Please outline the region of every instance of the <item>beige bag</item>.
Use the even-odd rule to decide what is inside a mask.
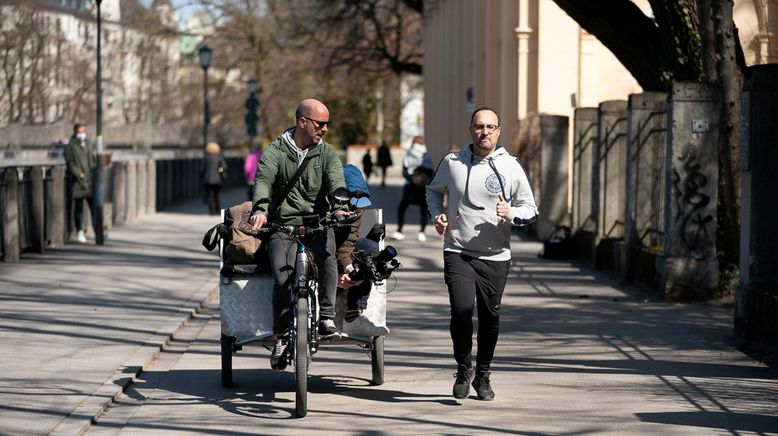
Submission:
[[[250,200],[229,208],[229,212],[232,222],[229,228],[229,238],[226,243],[225,250],[226,262],[233,264],[255,264],[259,261],[257,256],[261,245],[261,240],[249,233],[251,225],[249,221],[251,214],[252,204]]]

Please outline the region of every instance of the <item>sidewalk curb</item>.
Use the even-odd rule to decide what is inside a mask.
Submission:
[[[213,278],[195,292],[177,312],[169,318],[166,324],[159,329],[137,350],[98,388],[75,409],[68,414],[49,434],[57,436],[65,436],[80,435],[90,428],[95,419],[103,413],[114,401],[159,355],[181,329],[211,300],[218,297],[219,287],[217,281],[219,276],[215,273]]]

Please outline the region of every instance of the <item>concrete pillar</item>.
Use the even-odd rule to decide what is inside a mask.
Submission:
[[[575,110],[573,132],[573,185],[572,224],[571,228],[577,242],[579,256],[588,259],[593,259],[594,243],[596,232],[596,222],[593,214],[592,203],[596,195],[593,190],[594,179],[593,174],[596,153],[598,108],[580,108]]]
[[[45,229],[45,206],[44,183],[44,176],[45,168],[41,166],[35,166],[30,169],[32,193],[31,194],[31,210],[32,212],[30,234],[30,248],[34,251],[40,253],[44,253],[46,244]]]
[[[114,209],[114,223],[118,225],[125,223],[127,218],[127,200],[126,193],[127,187],[126,172],[127,174],[126,162],[114,162],[114,183],[113,187]]]
[[[628,279],[658,286],[655,267],[657,256],[661,256],[664,249],[663,237],[664,221],[664,186],[667,107],[667,94],[656,92],[629,95],[627,140],[626,209],[624,232],[624,239],[626,254],[625,274]]]
[[[595,255],[595,267],[607,269],[622,273],[625,258],[620,242],[623,238],[623,230],[626,208],[626,163],[627,121],[627,100],[613,100],[600,103],[599,109],[597,155],[595,182],[597,197],[596,206],[592,209],[597,211],[597,245]]]
[[[147,212],[151,214],[156,212],[156,204],[157,182],[156,161],[150,158],[147,162],[147,173],[148,177],[147,192]]]
[[[704,300],[711,297],[715,291],[718,283],[718,261],[716,256],[719,114],[718,90],[713,85],[683,82],[673,85],[669,109],[668,135],[666,155],[665,228],[664,297],[672,301]]]
[[[8,262],[16,262],[20,260],[19,220],[18,206],[19,194],[19,173],[15,167],[6,167],[4,173],[4,189],[5,207],[3,211],[3,261]]]
[[[598,177],[599,183],[598,204],[599,208],[598,233],[601,238],[618,239],[623,238],[623,227],[625,206],[626,162],[627,101],[615,100],[603,102],[599,105],[599,121],[598,125],[599,137],[598,161],[599,171]]]
[[[46,218],[46,233],[48,241],[48,247],[53,248],[63,246],[66,234],[67,209],[66,206],[65,167],[62,165],[56,165],[51,168],[49,172],[50,176],[50,183],[49,188],[46,193],[46,202],[49,206]]]
[[[540,239],[545,239],[551,232],[554,226],[558,224],[569,225],[569,217],[567,204],[568,182],[568,116],[540,115],[540,145],[539,149],[540,169],[539,180],[532,180],[536,200],[539,208],[542,212],[536,224],[537,234]]]
[[[742,190],[740,268],[740,285],[736,291],[735,334],[737,342],[741,345],[763,337],[774,344],[778,338],[778,256],[775,252],[778,245],[778,233],[775,229],[778,218],[778,170],[778,133],[775,116],[778,111],[778,64],[751,66],[746,76],[742,100],[741,149]]]
[[[127,188],[126,195],[127,202],[126,200],[127,207],[126,211],[127,221],[133,221],[137,216],[137,166],[135,161],[129,161],[126,163],[127,173],[126,184]]]

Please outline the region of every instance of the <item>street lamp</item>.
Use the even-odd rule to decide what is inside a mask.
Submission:
[[[212,51],[207,45],[202,45],[199,50],[199,55],[200,65],[203,69],[204,73],[204,102],[203,111],[204,115],[203,130],[203,144],[204,150],[207,146],[208,140],[209,109],[208,100],[208,76],[207,71],[211,63]]]
[[[96,150],[97,154],[95,174],[93,178],[94,200],[93,202],[94,208],[93,214],[96,245],[104,245],[103,217],[103,189],[101,181],[103,154],[103,138],[102,134],[103,126],[102,99],[102,92],[101,87],[102,81],[101,58],[101,15],[100,8],[102,0],[96,0],[97,12],[96,18],[97,22],[96,69]]]
[[[254,137],[258,135],[259,113],[258,115],[259,101],[256,97],[256,93],[258,88],[256,79],[251,79],[247,81],[247,86],[249,95],[245,104],[247,111],[245,119],[247,128],[249,150],[253,150]]]

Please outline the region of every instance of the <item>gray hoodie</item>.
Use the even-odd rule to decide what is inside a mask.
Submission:
[[[445,212],[448,220],[448,229],[444,237],[444,251],[460,252],[469,256],[487,260],[500,261],[511,259],[510,245],[511,225],[528,225],[535,221],[538,212],[527,176],[517,159],[499,145],[489,157],[482,158],[472,153],[471,145],[456,153],[452,153],[443,158],[426,190],[426,198],[432,219]],[[497,217],[496,206],[501,193],[511,207],[507,218]],[[444,211],[443,196],[448,192],[448,205]]]

